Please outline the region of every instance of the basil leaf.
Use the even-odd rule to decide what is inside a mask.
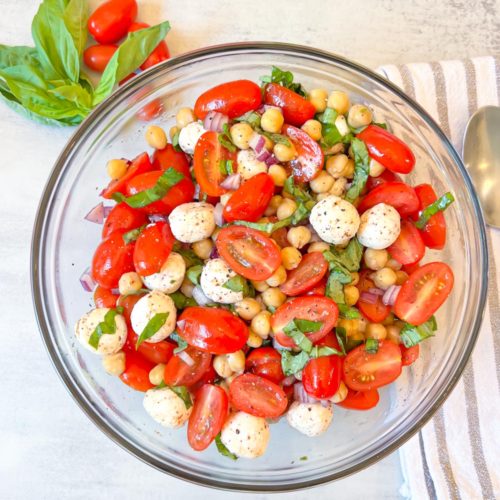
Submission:
[[[137,295],[146,294],[150,292],[152,290],[145,288],[141,288],[138,290],[134,290],[122,295],[123,297],[127,297],[133,295]]]
[[[92,108],[91,102],[92,98],[89,92],[80,85],[81,84],[73,83],[68,85],[62,85],[55,88],[47,90],[48,93],[58,98],[67,100],[68,101],[74,103],[75,107],[80,110],[83,116],[89,113]]]
[[[310,320],[298,318],[294,320],[295,327],[299,329],[302,333],[309,333],[316,332],[320,330],[322,326],[322,322],[312,321]]]
[[[136,228],[127,232],[122,235],[123,241],[127,244],[128,244],[136,240],[139,236],[142,231],[146,226],[146,224],[144,224],[144,225],[138,228]]]
[[[346,333],[345,329],[340,327],[336,327],[335,332],[336,337],[340,347],[342,355],[344,356],[347,354],[346,351],[345,343],[344,339],[346,338]],[[342,337],[341,331],[343,332],[343,336]]]
[[[223,127],[222,132],[218,134],[218,140],[221,145],[229,151],[234,153],[237,149],[232,140],[230,133],[228,124],[227,123],[223,125]]]
[[[336,249],[335,247],[331,247],[329,251],[322,252],[329,265],[330,270],[337,268],[344,268],[348,271],[355,272],[359,270],[363,251],[363,246],[359,242],[357,238],[352,238],[345,249]]]
[[[252,128],[257,129],[255,128],[260,128],[261,120],[261,115],[257,113],[254,111],[250,111],[235,119],[235,121],[240,122],[245,122],[249,124]]]
[[[69,0],[63,14],[63,19],[67,29],[73,40],[73,42],[78,54],[81,56],[85,48],[87,40],[87,32],[88,6],[86,0]]]
[[[138,338],[136,344],[136,350],[141,343],[150,338],[160,330],[160,329],[165,323],[170,313],[166,312],[167,313],[158,313],[153,316],[148,322],[146,326]]]
[[[304,97],[307,95],[303,86],[299,83],[293,83],[294,77],[292,72],[288,71],[284,71],[279,68],[275,66],[272,66],[271,76],[263,76],[259,79],[264,83],[275,83],[283,86]]]
[[[188,343],[181,337],[178,335],[179,334],[175,332],[169,336],[169,338],[177,342],[178,346],[174,349],[173,353],[176,354],[183,351],[188,348]]]
[[[34,48],[26,46],[7,46],[0,43],[0,70],[14,66],[19,66],[24,65],[36,67],[41,67],[38,59],[37,50]]]
[[[172,145],[176,152],[182,152],[182,150],[180,147],[179,142],[180,130],[177,130],[172,138]]]
[[[377,339],[369,338],[370,339],[366,339],[365,346],[365,351],[371,354],[376,354],[378,351],[379,346],[379,342]]]
[[[275,133],[271,133],[263,130],[257,127],[256,132],[266,137],[275,143],[283,144],[289,147],[291,146],[291,142],[289,138],[286,136],[281,134]]]
[[[294,375],[302,370],[310,359],[309,355],[304,351],[302,351],[295,355],[286,349],[281,352],[281,365],[283,372],[286,376]]]
[[[374,122],[372,124],[379,127],[385,129],[383,130],[388,130],[387,124],[383,122],[378,122],[380,123]]]
[[[283,191],[293,196],[296,200],[300,202],[304,202],[313,201],[313,199],[309,192],[295,185],[293,174],[286,179],[283,187]]]
[[[429,221],[432,216],[438,213],[443,211],[456,200],[451,192],[448,192],[442,196],[434,202],[429,205],[421,212],[418,220],[415,224],[418,229],[424,229],[426,225]]]
[[[103,321],[99,323],[89,338],[88,343],[90,345],[97,350],[101,336],[105,334],[116,334],[116,323],[115,319],[119,312],[117,309],[111,309],[105,313]]]
[[[342,356],[346,355],[345,354],[344,352],[328,346],[314,346],[311,351],[310,356],[311,358],[315,358],[333,355]]]
[[[317,118],[322,124],[322,131],[321,146],[325,149],[331,148],[334,145],[343,141],[343,137],[336,125],[335,122],[339,114],[332,108],[326,108],[324,112],[318,115]]]
[[[180,310],[197,305],[196,301],[191,297],[187,297],[183,294],[181,292],[177,291],[169,295],[172,299],[176,308],[176,309]]]
[[[186,264],[186,268],[188,268],[197,265],[202,265],[203,261],[196,255],[192,249],[188,248],[184,248],[180,243],[176,242],[174,245],[173,250],[174,251],[182,256]]]
[[[243,292],[245,289],[247,284],[246,279],[239,275],[237,275],[227,280],[223,285],[223,287],[235,292]]]
[[[191,397],[191,395],[188,390],[185,386],[169,386],[169,389],[182,399],[185,405],[186,409],[190,409],[193,405]]]
[[[341,282],[336,278],[336,274],[333,272],[329,275],[326,286],[325,295],[333,300],[337,305],[345,303],[345,299],[344,295],[343,286]]]
[[[354,156],[355,167],[354,172],[354,178],[350,187],[346,194],[346,200],[351,202],[358,198],[361,192],[365,186],[369,175],[369,160],[368,151],[364,142],[357,138],[353,138],[351,144],[352,149]]]
[[[417,326],[412,325],[406,322],[401,330],[400,337],[404,345],[408,348],[418,344],[419,343],[428,338],[434,336],[434,333],[437,329],[437,324],[434,316],[427,321],[421,325]]]
[[[347,304],[342,303],[338,304],[339,310],[341,317],[348,319],[356,319],[361,317],[359,310],[354,307],[345,305]]]
[[[160,389],[164,388],[169,387],[163,380],[158,385],[153,388],[156,389]]]
[[[237,460],[238,458],[237,456],[228,450],[228,449],[221,440],[221,435],[220,433],[215,437],[215,441],[218,452],[224,456],[228,457],[232,460]]]
[[[199,281],[201,274],[203,270],[203,266],[201,265],[195,265],[186,270],[186,274],[187,278],[195,285],[199,285]]]
[[[283,332],[288,336],[293,339],[295,343],[299,348],[309,354],[313,346],[312,342],[308,339],[304,333],[315,332],[321,329],[322,323],[297,318],[297,319],[291,321],[283,328]]]

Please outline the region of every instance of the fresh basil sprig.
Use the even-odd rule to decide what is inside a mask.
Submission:
[[[428,338],[434,336],[437,329],[437,324],[436,320],[433,315],[429,320],[419,326],[415,326],[408,323],[405,323],[400,333],[400,337],[404,345],[408,348],[418,344],[419,343]]]
[[[358,197],[365,186],[369,175],[369,161],[368,151],[364,142],[357,138],[353,138],[351,144],[352,149],[354,156],[355,167],[354,170],[354,177],[351,186],[346,194],[346,200],[352,202]]]
[[[442,196],[434,202],[429,205],[424,209],[422,211],[419,218],[415,224],[418,229],[424,229],[426,225],[429,221],[432,216],[438,213],[443,211],[455,201],[453,194],[448,192]]]
[[[162,328],[166,321],[170,313],[166,312],[164,313],[158,313],[153,316],[148,322],[144,329],[139,336],[136,343],[136,350],[140,345],[140,344],[150,338],[154,335]]]
[[[100,322],[94,330],[89,338],[88,343],[92,347],[97,350],[101,336],[107,334],[116,334],[116,323],[115,319],[117,315],[123,313],[123,308],[119,306],[115,309],[111,309],[107,311],[102,322]]]

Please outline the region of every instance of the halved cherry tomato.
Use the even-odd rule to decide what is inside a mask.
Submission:
[[[450,293],[452,289],[454,281],[454,276],[451,269],[447,264],[440,262],[433,262],[424,265],[413,272],[408,279],[402,286],[394,305],[394,313],[402,320],[414,325],[420,325],[429,319],[433,315],[446,299]]]
[[[118,46],[114,45],[93,45],[85,49],[83,56],[84,61],[87,66],[94,71],[102,73],[106,67],[109,61],[112,57],[118,48]]]
[[[382,174],[376,177],[369,176],[367,181],[366,186],[367,191],[370,191],[380,185],[384,184],[388,182],[403,182],[402,178],[398,175],[386,169],[382,173]]]
[[[411,150],[405,143],[395,136],[381,127],[374,125],[370,125],[356,136],[364,142],[365,142],[369,155],[385,167],[393,172],[407,174],[412,170],[415,164],[415,158]]]
[[[206,91],[198,97],[195,104],[194,111],[196,116],[200,119],[204,119],[208,112],[212,111],[216,111],[226,115],[231,119],[238,117],[250,111],[255,110],[260,107],[262,100],[261,91],[259,86],[250,80],[237,80],[218,85]]]
[[[383,297],[377,296],[377,301],[373,303],[366,301],[361,297],[356,304],[362,313],[369,321],[377,323],[384,321],[390,313],[390,306],[383,305],[382,298]],[[360,291],[360,295],[371,288],[375,288],[375,284],[369,277],[370,271],[366,270],[360,271],[360,278],[357,287]]]
[[[162,100],[158,99],[154,99],[149,102],[140,109],[136,114],[137,117],[140,121],[147,122],[152,120],[159,116],[164,110],[164,104]],[[135,77],[135,74],[131,74],[126,78],[131,78]]]
[[[298,318],[323,323],[319,331],[305,334],[313,344],[328,334],[335,326],[338,318],[339,311],[336,303],[332,300],[326,297],[312,296],[294,298],[286,302],[277,309],[271,319],[271,325],[276,339],[280,345],[291,348],[296,347],[294,340],[285,334],[283,330],[291,321]]]
[[[231,268],[237,273],[248,279],[261,281],[267,279],[274,273],[281,263],[281,254],[279,248],[276,243],[262,232],[243,226],[235,226],[224,227],[217,236],[216,245],[218,252],[226,261]]]
[[[185,153],[181,151],[176,151],[172,144],[167,144],[166,148],[159,150],[155,150],[152,157],[153,168],[164,171],[171,167],[183,174],[186,178],[190,179],[190,172],[189,161]]]
[[[286,411],[288,400],[282,388],[269,380],[250,373],[246,373],[235,378],[229,388],[229,395],[231,403],[239,410],[255,416],[266,418],[277,418]]]
[[[117,287],[119,279],[122,274],[134,270],[133,258],[134,250],[134,242],[126,244],[123,239],[124,230],[119,230],[112,233],[100,243],[95,252],[92,261],[91,270],[91,274],[96,283],[104,288],[112,289]]]
[[[331,355],[329,356],[324,356],[312,359],[307,363],[302,372],[302,381],[305,391],[310,395],[319,399],[327,399],[333,397],[339,388],[342,376],[342,359],[337,355]]]
[[[284,118],[286,123],[299,127],[308,120],[313,118],[316,112],[315,107],[306,99],[289,89],[278,84],[272,83],[266,85],[264,98],[266,104],[280,107],[283,111]]]
[[[146,223],[148,219],[144,212],[133,208],[123,202],[117,204],[114,206],[105,220],[102,233],[102,238],[108,237],[111,233],[121,229],[127,232],[133,229],[138,228]]]
[[[136,344],[139,336],[129,327],[128,332],[126,345],[128,349],[136,351],[140,354],[147,360],[156,365],[160,363],[167,364],[173,355],[173,352],[176,347],[176,344],[170,341],[166,340],[154,343],[143,341],[136,350]]]
[[[247,326],[242,320],[225,309],[209,307],[188,307],[182,313],[177,324],[179,335],[190,345],[213,354],[222,354],[235,352],[243,347],[248,339],[249,332]]]
[[[226,392],[221,387],[205,383],[197,393],[192,412],[189,418],[187,434],[189,444],[194,450],[199,451],[206,449],[220,432],[228,414],[229,404]]]
[[[400,344],[401,353],[402,357],[402,366],[408,366],[414,363],[418,359],[419,355],[420,346],[417,344],[408,348],[403,345],[405,344]]]
[[[203,375],[200,379],[189,387],[192,394],[196,395],[198,391],[203,385],[208,384],[213,384],[217,380],[218,376],[212,364],[211,364],[207,371]]]
[[[145,70],[163,61],[168,59],[170,55],[168,47],[165,41],[163,39],[158,45],[141,65],[140,69]],[[148,23],[136,22],[132,23],[128,30],[129,34],[131,32],[138,31],[151,26]]]
[[[278,384],[285,378],[281,365],[281,356],[279,352],[271,347],[262,347],[253,350],[246,359],[246,363],[245,367],[247,371]]]
[[[392,382],[398,378],[401,373],[402,366],[401,357],[401,351],[398,345],[390,341],[381,340],[378,344],[378,349],[376,353],[371,353],[367,351],[364,344],[360,345],[349,352],[345,358],[343,367],[345,384],[354,391],[365,391],[379,388]]]
[[[187,386],[191,386],[200,380],[210,368],[212,359],[212,355],[206,352],[201,351],[189,345],[183,352],[191,358],[193,364],[186,364],[178,354],[173,355],[166,365],[164,373],[164,382],[168,385],[179,386],[183,385]]]
[[[305,291],[305,295],[310,296],[325,296],[326,290],[326,284],[327,282],[326,275],[321,281],[312,288],[306,292]]]
[[[387,182],[375,188],[366,195],[361,201],[357,208],[360,214],[372,207],[380,203],[384,203],[393,206],[399,213],[403,217],[407,217],[418,209],[419,201],[417,196],[413,188],[402,182]]]
[[[285,124],[282,129],[282,133],[290,139],[298,153],[298,157],[290,162],[295,180],[299,182],[308,182],[316,177],[320,172],[323,166],[324,159],[324,155],[322,150],[318,143],[312,139],[309,135],[302,130],[290,125]]]
[[[96,308],[115,308],[119,295],[113,293],[111,289],[104,288],[98,285],[95,290],[93,295],[94,301]]]
[[[425,253],[425,246],[420,233],[413,223],[407,220],[401,220],[401,231],[395,242],[387,249],[392,257],[401,264],[404,265],[413,264],[419,262],[423,257]]]
[[[102,44],[109,44],[117,42],[126,35],[129,28],[137,14],[137,4],[135,0],[109,0],[98,7],[91,15],[88,20],[88,31],[94,38],[98,42]]]
[[[353,391],[349,388],[347,396],[342,402],[336,403],[337,405],[347,409],[358,410],[367,410],[371,409],[377,405],[379,401],[379,395],[376,389],[371,390],[359,391]]]
[[[168,223],[163,221],[159,221],[149,225],[142,231],[137,239],[133,256],[133,260],[136,272],[142,276],[147,276],[159,272],[162,266],[167,259],[173,247],[175,240]]]
[[[266,173],[261,173],[252,177],[241,185],[231,196],[224,208],[223,215],[224,219],[229,222],[240,220],[255,222],[263,215],[274,193],[274,180]]]
[[[154,386],[149,379],[149,373],[155,364],[147,360],[141,355],[132,349],[129,350],[125,350],[125,371],[120,375],[120,379],[135,390],[144,392],[154,387]]]
[[[283,293],[289,296],[296,296],[301,295],[311,289],[321,281],[325,275],[328,269],[328,264],[321,252],[312,252],[304,255],[297,268],[288,273],[287,280],[279,287]]]
[[[415,263],[413,264],[403,265],[402,270],[403,271],[409,275],[410,275],[416,270],[421,267],[419,263]]]
[[[121,295],[116,303],[124,309],[123,314],[129,327],[129,334],[127,342],[130,340],[130,332],[134,333],[131,328],[130,322],[130,318],[134,305],[146,294],[144,293],[139,294]],[[135,342],[130,341],[131,346],[135,347]]]

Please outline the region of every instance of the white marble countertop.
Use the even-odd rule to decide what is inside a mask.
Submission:
[[[31,303],[29,269],[30,240],[35,211],[45,182],[55,160],[72,131],[36,125],[17,115],[0,103],[0,185],[2,190],[0,220],[0,285],[2,293],[0,359],[0,499],[39,499],[118,498],[122,500],[147,498],[226,499],[234,494],[205,489],[168,477],[136,460],[105,437],[76,406],[54,372],[39,336]],[[167,39],[173,55],[203,46],[233,41],[274,40],[308,45],[338,53],[371,67],[390,62],[398,63],[500,53],[500,0],[454,0],[438,1],[362,0],[356,3],[344,1],[234,0],[142,0],[139,9],[141,20],[152,23],[168,18],[174,27]],[[240,495],[246,498],[307,499],[311,498],[364,499],[399,498],[402,481],[397,453],[393,454],[363,472],[338,482],[312,490],[280,495]],[[35,0],[0,0],[0,44],[31,44],[30,23],[39,3]]]

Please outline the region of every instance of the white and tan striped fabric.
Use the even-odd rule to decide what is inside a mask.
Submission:
[[[480,335],[472,356],[459,383],[443,406],[434,417],[420,432],[401,448],[400,453],[405,483],[402,494],[413,499],[500,499],[500,302],[499,296],[500,280],[500,231],[488,228],[488,245],[490,258],[488,304]],[[440,125],[458,151],[462,151],[462,141],[468,119],[480,106],[500,104],[500,60],[492,57],[483,57],[470,60],[383,66],[378,72],[401,88],[425,108]]]

